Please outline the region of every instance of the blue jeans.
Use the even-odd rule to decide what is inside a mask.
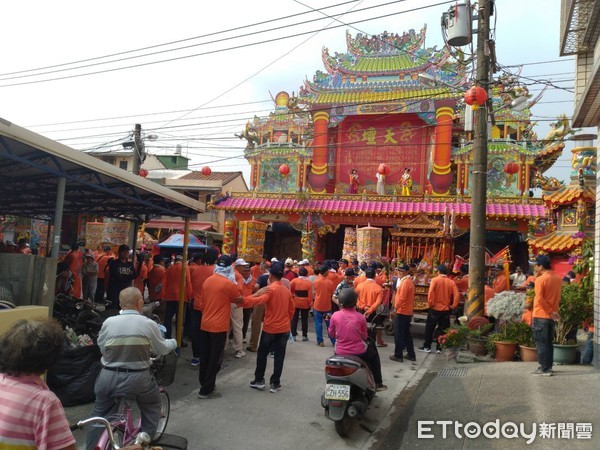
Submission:
[[[593,358],[593,341],[594,333],[589,331],[587,333],[587,338],[585,346],[584,352],[581,359],[581,364],[585,365],[589,365],[592,364]]]
[[[537,318],[533,318],[532,328],[536,343],[538,362],[542,370],[546,372],[552,369],[553,361],[553,350],[554,328],[554,321],[551,319]]]
[[[330,317],[331,312],[329,311],[323,312],[314,310],[315,331],[316,333],[317,343],[323,343],[323,331],[322,327],[323,325],[323,321],[325,321],[326,329],[329,338],[334,345],[336,340],[330,336],[328,332],[329,325],[330,323],[329,318],[325,320],[325,316],[327,315]]]

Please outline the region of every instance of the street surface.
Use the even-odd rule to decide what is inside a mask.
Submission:
[[[375,440],[372,434],[377,430],[388,427],[394,414],[394,401],[406,387],[414,387],[425,372],[431,361],[446,359],[444,355],[431,355],[427,360],[425,354],[417,352],[417,363],[397,363],[388,359],[393,352],[393,337],[383,335],[388,347],[379,349],[382,363],[383,381],[388,387],[387,391],[379,392],[368,410],[365,418],[355,424],[348,438],[342,439],[336,434],[333,422],[325,417],[320,398],[325,386],[324,362],[333,352],[330,341],[322,348],[316,346],[313,323],[311,322],[308,342],[288,343],[282,379],[282,390],[274,394],[251,389],[248,384],[253,378],[257,354],[248,352],[245,358],[235,359],[230,348],[226,351],[225,367],[217,376],[217,388],[223,395],[220,399],[198,400],[198,369],[190,367],[191,346],[184,348],[178,365],[175,383],[167,388],[173,405],[166,433],[188,438],[190,450],[205,449],[318,449],[369,448]],[[68,419],[72,422],[89,416],[93,404],[66,408]],[[78,450],[84,448],[85,432],[77,431]],[[413,333],[422,336],[425,324],[413,324]],[[271,373],[273,360],[269,358],[266,376],[267,381]],[[420,346],[422,342],[418,337],[414,347]]]

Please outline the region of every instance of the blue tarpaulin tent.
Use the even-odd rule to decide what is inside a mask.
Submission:
[[[162,249],[182,249],[184,241],[184,234],[174,234],[167,239],[163,242],[158,245]],[[205,250],[211,248],[211,247],[204,244],[195,236],[193,234],[189,234],[189,243],[188,248],[198,250],[204,249]]]

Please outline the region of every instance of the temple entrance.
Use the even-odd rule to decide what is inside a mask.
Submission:
[[[302,259],[301,233],[293,228],[289,223],[274,222],[267,227],[265,235],[264,250],[264,254],[271,258],[275,257],[281,260],[290,257],[297,260]]]
[[[344,234],[345,226],[340,226],[335,233],[327,233],[319,242],[319,254],[323,254],[323,259],[334,260],[338,260],[342,258],[342,251],[344,243]]]

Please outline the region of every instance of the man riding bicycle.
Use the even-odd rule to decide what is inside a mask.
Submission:
[[[128,287],[120,292],[119,299],[121,310],[119,315],[107,319],[103,324],[98,337],[98,342],[102,355],[103,370],[99,374],[95,386],[96,401],[91,415],[105,417],[116,412],[120,400],[124,397],[136,399],[141,415],[141,430],[154,437],[161,414],[161,403],[158,385],[149,369],[151,365],[150,354],[164,355],[174,350],[178,344],[175,339],[164,339],[157,324],[140,313],[144,304],[141,292],[136,287]],[[93,450],[102,432],[103,428],[91,428],[88,433],[86,449]]]

